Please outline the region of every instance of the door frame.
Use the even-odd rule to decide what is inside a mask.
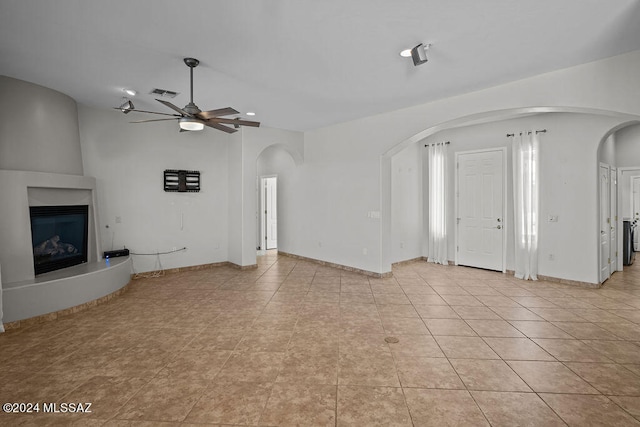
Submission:
[[[631,206],[632,210],[631,212],[632,216],[631,217],[633,221],[640,219],[640,218],[636,217],[638,211],[636,208],[636,204],[640,204],[640,196],[634,190],[635,182],[636,180],[640,181],[640,176],[632,176],[630,184],[631,196]],[[633,248],[635,252],[638,252],[637,245],[636,243],[639,239],[640,232],[638,233],[634,232],[634,240],[632,243]]]
[[[258,176],[258,204],[259,208],[257,217],[258,223],[257,229],[258,231],[258,245],[260,254],[265,254],[267,249],[266,248],[266,243],[265,239],[266,233],[266,220],[264,215],[265,207],[266,209],[264,190],[264,180],[268,178],[276,178],[277,181],[278,174],[271,174],[269,175],[262,175]]]
[[[610,276],[618,270],[618,257],[621,256],[618,247],[618,220],[619,216],[618,199],[617,195],[618,193],[618,182],[617,167],[610,165],[610,192],[609,196],[610,200],[610,252],[612,261],[610,264]],[[613,231],[611,231],[611,227],[613,227]]]
[[[602,193],[601,176],[601,170],[604,166],[607,170],[608,188],[609,197],[608,198],[606,211],[609,216],[611,213],[611,184],[610,180],[611,174],[611,165],[603,162],[599,162],[598,169],[598,226],[599,230],[598,251],[598,282],[602,284],[611,277],[611,267],[610,263],[611,257],[611,237],[610,235],[611,231],[610,226],[611,218],[609,218],[608,244],[609,250],[607,256],[609,260],[608,275],[604,279],[602,276],[602,272],[604,267],[603,262],[602,246],[603,202],[605,202],[605,198]]]
[[[503,205],[503,239],[502,273],[506,273],[507,236],[509,228],[509,222],[507,218],[507,173],[508,169],[507,158],[507,146],[474,150],[458,151],[454,153],[455,160],[454,179],[454,215],[453,220],[454,228],[454,241],[456,249],[454,253],[454,259],[455,265],[459,265],[458,259],[459,233],[458,233],[459,203],[459,159],[460,155],[481,153],[497,151],[502,152],[503,162],[502,161],[503,183],[502,195]]]
[[[617,167],[617,208],[618,218],[616,228],[617,226],[617,250],[619,255],[617,261],[617,271],[624,271],[623,247],[624,241],[623,230],[623,222],[625,218],[624,216],[625,212],[621,212],[624,205],[623,200],[625,196],[623,192],[624,187],[623,180],[625,173],[637,171],[640,176],[640,166],[634,166],[632,167]]]

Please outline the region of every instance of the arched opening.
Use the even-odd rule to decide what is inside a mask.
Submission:
[[[274,254],[278,251],[289,252],[295,236],[295,225],[296,199],[294,195],[297,187],[296,183],[297,167],[302,161],[297,152],[282,144],[273,144],[261,151],[256,160],[256,166],[257,188],[256,201],[258,208],[256,222],[256,248],[259,255],[265,255],[267,251]]]
[[[433,126],[409,138],[392,148],[381,157],[382,243],[381,272],[390,271],[392,263],[396,261],[397,243],[394,227],[394,200],[393,163],[404,150],[426,141],[451,139],[451,153],[463,149],[463,144],[456,145],[454,141],[469,130],[477,130],[485,126],[494,131],[494,141],[491,145],[508,147],[505,135],[528,123],[539,123],[551,131],[542,138],[548,139],[546,156],[547,168],[544,172],[545,186],[554,190],[546,193],[540,214],[542,232],[547,233],[546,247],[541,248],[540,263],[543,267],[543,276],[589,283],[597,283],[597,272],[598,252],[595,245],[596,237],[592,232],[598,225],[598,187],[593,175],[588,172],[597,161],[600,138],[606,131],[626,122],[637,122],[640,117],[616,112],[570,107],[531,107],[481,113],[463,117]],[[571,256],[566,257],[570,251],[563,249],[576,236],[592,249],[585,250],[581,247]],[[507,270],[511,270],[509,256],[511,249],[507,249]],[[495,131],[500,128],[499,122],[504,124],[505,133]],[[508,169],[507,176],[510,185],[512,172]],[[588,265],[584,274],[578,270]],[[456,218],[449,214],[452,224]],[[581,206],[582,214],[578,212],[577,206]]]
[[[609,181],[609,192],[605,185],[600,185],[598,195],[600,234],[604,236],[609,232],[610,243],[608,248],[601,239],[599,266],[601,272],[600,281],[604,282],[617,271],[623,271],[633,263],[635,250],[640,250],[636,228],[640,215],[640,120],[632,120],[621,123],[607,131],[602,137],[598,147],[599,180],[604,182],[608,171]]]

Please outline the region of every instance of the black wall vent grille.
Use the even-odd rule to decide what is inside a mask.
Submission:
[[[200,192],[200,171],[175,170],[164,170],[164,192]]]

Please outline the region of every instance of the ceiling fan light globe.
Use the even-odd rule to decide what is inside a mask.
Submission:
[[[179,120],[179,125],[181,129],[188,131],[200,131],[204,129],[204,124],[194,119],[188,117],[184,117]]]

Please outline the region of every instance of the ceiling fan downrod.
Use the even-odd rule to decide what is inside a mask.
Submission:
[[[190,105],[195,105],[193,101],[193,69],[199,65],[199,60],[198,60],[194,58],[184,58],[184,61],[186,65],[190,68]]]

